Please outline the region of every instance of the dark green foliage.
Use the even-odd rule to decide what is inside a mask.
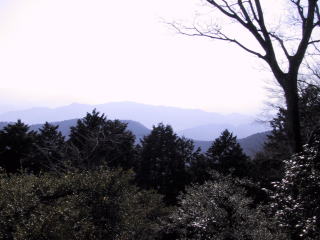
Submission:
[[[194,152],[190,162],[188,163],[188,167],[187,169],[189,177],[189,183],[194,183],[203,184],[206,180],[210,179],[210,175],[211,169],[210,163],[205,155],[201,153],[201,149],[199,148]]]
[[[242,149],[237,141],[237,138],[231,133],[227,130],[225,130],[220,137],[215,140],[212,145],[208,150],[206,154],[212,168],[224,174],[228,174],[232,172],[233,176],[244,177],[249,175],[250,165],[249,158],[244,154]]]
[[[0,167],[4,168],[8,172],[13,173],[19,171],[21,168],[23,159],[29,154],[30,154],[35,137],[35,132],[29,132],[29,126],[21,122],[19,119],[16,123],[5,126],[0,132]]]
[[[88,113],[83,119],[78,120],[77,125],[71,128],[70,138],[68,141],[68,155],[75,166],[87,169],[99,167],[100,166],[106,164],[110,167],[121,167],[124,169],[128,169],[133,167],[135,156],[134,142],[135,140],[133,134],[126,130],[126,125],[118,120],[110,121],[112,120],[107,120],[103,113],[101,116],[97,111],[93,110],[92,114]]]
[[[183,191],[188,180],[186,169],[186,163],[190,162],[193,154],[193,145],[192,141],[180,138],[174,133],[171,127],[160,124],[158,126],[154,126],[150,134],[141,140],[140,156],[139,165],[137,169],[137,181],[142,188],[151,189],[156,189],[157,191],[165,196],[165,201],[170,204],[174,204],[176,200],[176,197],[180,191]]]
[[[279,108],[279,110],[276,116],[270,123],[272,130],[270,135],[268,135],[267,140],[264,147],[264,151],[268,157],[269,159],[273,159],[282,160],[288,158],[292,153],[289,146],[289,142],[287,134],[287,130],[286,113],[285,109],[281,108]]]
[[[288,135],[287,111],[280,107],[277,114],[270,123],[272,130],[265,144],[263,151],[255,156],[254,163],[254,177],[256,181],[260,181],[264,187],[270,188],[272,187],[270,183],[274,181],[280,181],[284,174],[283,161],[285,159],[289,159],[292,153],[289,142]],[[309,85],[300,89],[299,102],[301,126],[301,131],[303,143],[304,144],[308,143],[313,132],[319,127],[320,111],[320,91],[319,87],[313,85]]]
[[[292,156],[291,159],[284,161],[284,166],[285,174],[282,180],[274,183],[275,190],[272,196],[273,202],[271,206],[280,225],[282,227],[292,236],[292,239],[320,239],[320,151],[320,143],[318,138],[312,145],[305,145],[304,152]]]
[[[0,190],[1,194],[0,203],[0,239],[7,240],[31,240],[48,239],[52,240],[71,239],[84,239],[145,240],[157,239],[158,231],[160,230],[159,217],[167,214],[160,196],[151,192],[141,191],[131,184],[132,180],[132,174],[118,171],[111,172],[105,169],[93,170],[95,171],[70,172],[60,175],[45,174],[40,176],[21,174],[23,175],[0,175]]]
[[[186,193],[179,197],[180,202],[179,206],[168,219],[167,232],[175,232],[177,239],[204,240],[212,239],[213,240],[252,240],[287,239],[281,234],[277,230],[272,220],[268,220],[266,216],[261,210],[251,208],[252,201],[246,197],[246,193],[244,189],[239,186],[240,181],[229,176],[224,176],[214,173],[213,180],[206,182],[202,185],[194,185],[188,188]]]
[[[300,100],[300,104],[301,108],[300,112],[301,124],[302,135],[303,137],[304,143],[307,143],[310,139],[310,138],[314,131],[316,131],[320,126],[320,87],[313,85],[308,85],[308,86],[302,89],[300,95],[301,95]]]
[[[23,160],[23,168],[27,169],[34,173],[38,173],[41,171],[59,171],[58,167],[61,165],[64,158],[65,140],[61,133],[57,130],[58,126],[52,125],[46,122],[39,130],[39,133],[36,135],[31,153]]]
[[[284,165],[283,160],[275,159],[273,158],[269,155],[263,152],[256,154],[255,158],[253,160],[253,164],[251,177],[255,182],[259,182],[263,188],[271,189],[273,188],[272,183],[272,182],[281,180],[281,177],[282,179],[284,172],[284,168],[283,170]]]
[[[292,152],[291,152],[288,138],[286,128],[287,130],[286,114],[284,109],[280,108],[276,116],[270,123],[272,129],[271,133],[267,136],[267,140],[264,145],[262,152],[257,153],[253,160],[253,167],[252,176],[257,182],[261,182],[262,186],[269,189],[272,188],[271,182],[275,181],[279,181],[283,176],[283,159],[287,159],[291,156]]]
[[[320,88],[314,85],[309,85],[300,90],[299,99],[299,103],[301,126],[301,131],[303,143],[304,145],[308,142],[310,137],[315,130],[319,127],[320,121]],[[271,134],[268,136],[268,140],[265,145],[264,150],[270,159],[275,159],[282,160],[287,159],[291,156],[292,152],[289,146],[287,114],[287,110],[283,108],[279,108],[279,110],[276,116],[270,123],[272,130]]]

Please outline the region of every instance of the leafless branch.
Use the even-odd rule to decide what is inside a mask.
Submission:
[[[304,9],[302,5],[301,4],[301,0],[290,0],[295,6],[299,15],[301,21],[303,25],[303,28],[302,28],[304,32],[305,26],[306,19],[304,15]]]
[[[259,22],[259,18],[257,16],[256,11],[253,5],[251,0],[248,1],[252,14],[254,19],[258,22]]]
[[[282,38],[275,33],[273,32],[271,32],[269,33],[271,37],[272,37],[278,41],[281,47],[281,48],[283,51],[288,60],[290,60],[292,56],[289,53],[286,47]]]
[[[195,26],[192,27],[178,26],[174,23],[166,23],[168,24],[172,27],[180,34],[188,36],[206,37],[212,39],[225,41],[233,43],[237,45],[246,51],[262,59],[266,58],[262,54],[247,47],[243,44],[237,40],[229,37],[225,34],[219,29],[214,29],[215,32],[209,31],[204,31],[200,30]]]
[[[309,42],[309,45],[314,45],[312,44],[319,43],[320,41],[320,40],[313,40]]]

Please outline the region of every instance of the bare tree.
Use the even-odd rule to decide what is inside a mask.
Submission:
[[[320,16],[318,0],[287,0],[287,12],[286,19],[290,26],[295,28],[295,35],[292,34],[292,30],[288,29],[283,31],[278,28],[273,28],[268,25],[265,17],[267,12],[266,8],[262,5],[260,0],[207,0],[210,6],[217,10],[225,17],[253,36],[259,47],[258,50],[247,45],[240,40],[231,36],[226,29],[216,24],[212,24],[204,28],[196,24],[191,27],[186,27],[175,23],[171,24],[180,33],[190,36],[200,36],[223,41],[235,44],[239,47],[265,61],[270,68],[274,76],[284,92],[288,114],[287,116],[289,128],[288,134],[293,152],[300,152],[302,148],[298,103],[298,76],[301,65],[306,55],[309,46],[313,46],[320,41],[320,39],[315,38],[315,29],[319,26],[320,20]]]

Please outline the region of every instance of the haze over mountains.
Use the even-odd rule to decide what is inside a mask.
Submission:
[[[240,138],[243,138],[258,132],[263,132],[269,130],[266,125],[257,124],[254,117],[240,114],[230,114],[226,115],[194,109],[185,109],[173,107],[155,106],[130,102],[113,102],[109,103],[96,105],[80,104],[75,103],[70,105],[56,108],[35,108],[19,111],[13,111],[0,114],[0,122],[13,122],[19,119],[28,124],[38,124],[46,122],[54,122],[80,118],[84,117],[87,112],[91,112],[95,107],[100,113],[105,113],[108,119],[116,119],[136,121],[150,129],[155,125],[161,122],[165,124],[170,124],[177,133],[186,137],[206,141],[212,140],[219,136],[222,131],[227,128]]]
[[[262,150],[265,141],[267,137],[268,132],[264,132],[260,133],[257,133],[241,139],[238,139],[239,144],[240,144],[244,151],[248,156],[252,157],[258,152]],[[136,139],[136,143],[139,143],[142,138],[150,134],[151,130],[145,127],[145,126],[138,122],[130,120],[123,120],[121,121],[127,124],[127,129],[135,135]],[[69,135],[71,127],[76,125],[78,119],[72,119],[59,122],[51,122],[51,124],[59,126],[58,130],[62,132],[62,133],[67,139]],[[204,141],[193,139],[196,150],[199,146],[201,148],[202,152],[206,152],[211,145],[213,141]],[[42,124],[34,124],[30,126],[30,130],[37,131],[42,127]],[[8,124],[7,122],[0,122],[0,130]]]
[[[135,136],[136,137],[136,141],[138,142],[145,136],[149,134],[151,130],[147,128],[140,123],[135,121],[129,120],[122,120],[120,121],[127,124],[127,129],[132,132]],[[71,130],[70,129],[71,127],[76,126],[77,122],[78,119],[70,119],[72,120],[68,120],[57,122],[51,122],[51,124],[59,126],[58,130],[61,131],[62,135],[66,137],[70,135]],[[32,130],[36,131],[42,127],[42,124],[35,124],[30,126],[30,130]],[[0,129],[1,127],[1,121],[0,123]]]

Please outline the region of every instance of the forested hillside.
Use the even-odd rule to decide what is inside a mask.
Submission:
[[[319,191],[320,174],[319,161],[319,134],[314,130],[315,124],[305,124],[304,130],[308,142],[303,153],[291,156],[285,133],[285,109],[280,109],[277,115],[270,123],[273,128],[271,132],[257,134],[239,141],[231,132],[225,130],[210,145],[205,151],[200,151],[192,140],[177,135],[171,126],[160,123],[149,130],[137,122],[110,120],[95,110],[80,119],[60,123],[60,128],[56,125],[47,123],[30,127],[21,121],[5,123],[0,133],[0,186],[2,194],[0,200],[1,213],[0,218],[0,235],[2,239],[162,239],[200,239],[214,238],[223,239],[227,236],[235,236],[240,239],[318,239],[318,210],[320,201],[314,193]],[[258,145],[262,144],[261,139],[265,142],[260,152],[251,158],[244,152],[239,142],[244,141]],[[306,123],[317,120],[319,112],[311,111],[318,102],[304,106]],[[305,99],[312,93],[320,100],[320,91],[311,87],[300,98]],[[143,138],[138,143],[129,128],[133,129]],[[66,130],[71,122],[73,126],[68,131],[68,139],[59,130]]]

